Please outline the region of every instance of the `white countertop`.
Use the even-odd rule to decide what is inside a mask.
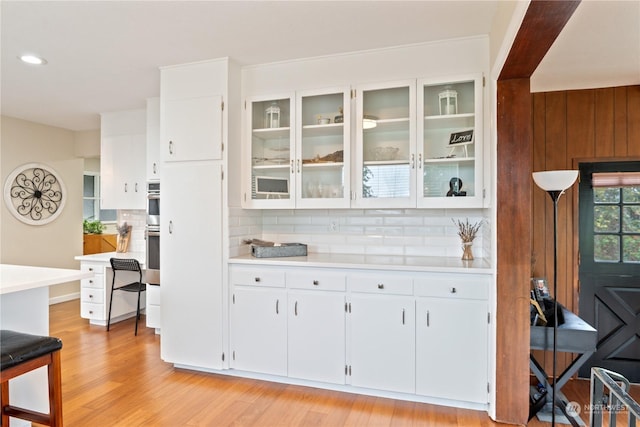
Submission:
[[[83,272],[79,270],[57,268],[39,267],[18,265],[0,264],[0,294],[7,294],[37,288],[44,287],[89,278],[93,276],[93,272]]]
[[[121,258],[130,259],[132,258],[138,260],[142,267],[144,266],[146,258],[146,254],[143,252],[128,252],[124,253],[114,252],[105,252],[107,253],[102,253],[87,255],[82,255],[74,257],[75,260],[84,261],[102,262],[109,263],[110,258]]]
[[[395,256],[370,255],[333,254],[321,253],[310,253],[306,256],[292,257],[257,258],[249,254],[228,259],[230,264],[270,265],[283,266],[336,268],[370,269],[408,271],[421,271],[455,273],[476,273],[489,274],[494,271],[486,259],[476,259],[472,261],[463,261],[459,258],[441,257]]]

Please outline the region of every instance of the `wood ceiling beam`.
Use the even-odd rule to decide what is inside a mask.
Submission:
[[[532,0],[529,6],[504,65],[498,80],[502,80],[518,78],[529,78],[533,73],[579,5],[582,0]]]

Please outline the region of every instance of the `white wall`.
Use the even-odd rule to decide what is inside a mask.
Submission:
[[[35,226],[25,224],[16,219],[8,210],[3,199],[1,208],[0,225],[0,263],[67,268],[79,268],[79,263],[72,258],[82,253],[82,190],[83,160],[75,156],[75,141],[74,132],[9,117],[1,116],[0,150],[0,175],[3,187],[8,175],[18,166],[33,162],[42,163],[53,168],[64,182],[67,190],[67,200],[61,215],[55,220],[45,225]],[[75,282],[50,287],[50,298],[54,299],[62,295],[77,295],[79,291],[79,282]]]

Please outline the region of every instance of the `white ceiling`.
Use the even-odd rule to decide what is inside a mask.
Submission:
[[[147,1],[4,1],[0,2],[1,26],[1,114],[73,130],[99,129],[99,113],[144,107],[146,98],[159,95],[159,66],[169,65],[228,56],[243,64],[255,64],[484,34],[489,34],[498,0],[442,1]],[[622,77],[622,84],[640,84],[640,1],[606,1],[584,0],[532,79],[532,90],[573,88],[586,82],[584,87],[611,86],[598,82]],[[17,56],[26,52],[41,55],[49,61],[43,68],[19,63]]]

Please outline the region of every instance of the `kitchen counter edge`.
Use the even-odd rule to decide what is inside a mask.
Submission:
[[[441,257],[397,256],[363,255],[310,253],[306,256],[265,258],[257,258],[249,254],[233,257],[228,260],[230,265],[238,264],[245,265],[264,265],[288,267],[304,267],[337,268],[377,270],[437,272],[476,274],[490,274],[494,271],[487,259],[477,259],[470,261],[463,261],[459,258]]]

